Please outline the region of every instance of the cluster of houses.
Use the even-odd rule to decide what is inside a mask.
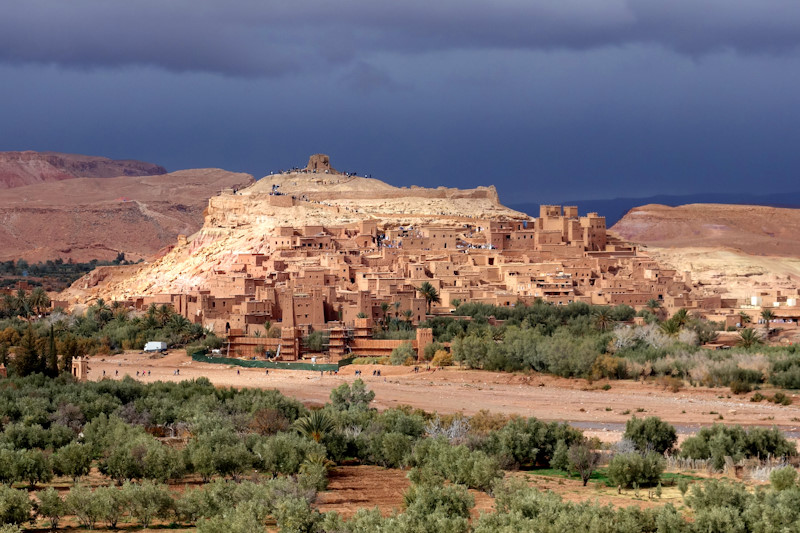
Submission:
[[[668,313],[683,307],[724,321],[735,321],[737,302],[719,297],[693,297],[691,274],[664,268],[629,244],[618,241],[606,233],[605,218],[593,213],[579,217],[577,207],[541,206],[540,217],[527,220],[469,220],[457,226],[385,227],[376,219],[340,226],[278,227],[268,239],[270,253],[240,253],[226,270],[217,269],[201,290],[175,294],[160,294],[140,297],[130,302],[139,309],[166,303],[188,319],[232,340],[236,355],[267,354],[289,360],[298,358],[302,350],[300,339],[312,331],[329,331],[332,351],[339,355],[358,353],[378,356],[396,345],[396,341],[382,341],[385,346],[363,344],[371,337],[372,327],[395,320],[417,325],[431,315],[451,314],[457,303],[478,302],[499,306],[511,306],[540,299],[560,306],[575,302],[611,306],[623,304],[641,309],[654,299]],[[426,281],[436,289],[441,301],[429,303],[417,289]],[[351,351],[360,338],[363,350]],[[415,346],[418,350],[425,340],[416,339]]]

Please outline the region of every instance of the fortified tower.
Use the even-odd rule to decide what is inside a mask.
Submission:
[[[309,157],[309,161],[306,170],[312,172],[335,174],[339,174],[330,164],[330,159],[328,155],[322,154],[314,154]]]

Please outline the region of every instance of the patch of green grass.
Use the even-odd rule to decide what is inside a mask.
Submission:
[[[541,469],[530,470],[532,474],[539,476],[569,479],[580,480],[580,476],[576,473],[569,473],[561,470],[550,468],[543,468]],[[594,472],[590,478],[590,482],[610,484],[604,467]]]
[[[535,469],[529,472],[534,475],[546,477],[580,480],[580,476],[575,473],[571,474],[561,470],[550,468]],[[703,480],[705,478],[689,474],[671,472],[662,474],[661,479],[662,486],[673,486],[682,478],[691,481]],[[613,486],[607,475],[607,468],[600,468],[591,475],[590,482],[601,483],[609,487]]]

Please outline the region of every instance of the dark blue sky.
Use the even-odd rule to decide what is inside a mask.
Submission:
[[[378,2],[371,0],[242,0],[231,2],[200,0],[5,0],[0,25],[0,150],[51,150],[147,160],[174,169],[211,166],[249,172],[259,177],[275,169],[304,164],[311,152],[328,152],[336,168],[369,173],[397,185],[462,186],[496,184],[505,203],[718,191],[800,189],[800,3],[796,0],[501,0],[487,1],[457,0]]]

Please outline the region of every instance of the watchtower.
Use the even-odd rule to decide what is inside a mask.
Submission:
[[[309,161],[306,170],[312,172],[334,174],[339,174],[331,165],[329,156],[324,154],[314,154],[309,157]]]
[[[416,331],[416,343],[418,359],[420,361],[424,359],[424,351],[427,346],[433,342],[433,333],[431,328],[418,328]]]
[[[80,381],[87,381],[89,368],[88,363],[88,358],[80,356],[73,358],[72,363],[72,373],[73,377]]]

